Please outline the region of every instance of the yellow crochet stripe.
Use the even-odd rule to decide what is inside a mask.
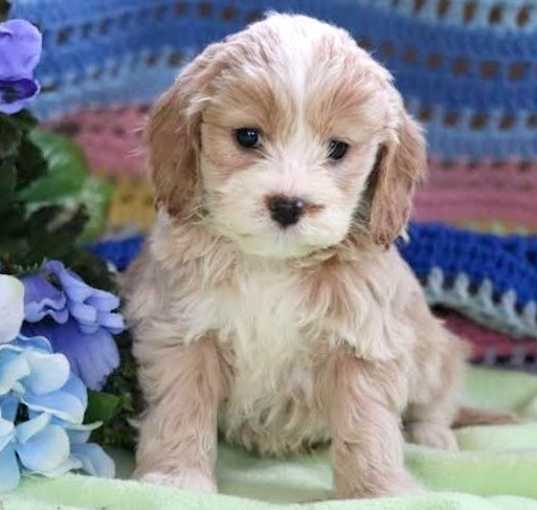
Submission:
[[[476,231],[496,234],[501,235],[517,234],[524,235],[532,235],[537,234],[537,223],[530,225],[523,225],[501,220],[473,220],[469,221],[463,221],[453,222],[453,224],[459,227]]]
[[[153,200],[152,188],[145,179],[134,179],[131,177],[119,177],[115,179],[116,187],[110,205],[108,217],[108,230],[115,231],[127,228],[133,228],[144,231],[148,230],[154,220],[155,214]]]

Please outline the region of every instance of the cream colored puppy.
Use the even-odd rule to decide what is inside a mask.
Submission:
[[[150,168],[157,198],[158,218],[144,251],[128,273],[125,289],[128,302],[126,313],[134,330],[134,349],[147,408],[141,422],[136,475],[144,480],[192,489],[216,491],[214,472],[218,428],[228,440],[265,454],[284,456],[331,440],[336,496],[345,498],[403,494],[418,487],[403,465],[403,426],[411,441],[435,447],[457,448],[451,428],[464,364],[464,347],[430,313],[416,279],[391,243],[404,232],[416,183],[426,167],[424,141],[419,127],[407,113],[387,71],[358,46],[346,31],[303,16],[273,15],[210,47],[188,65],[154,108],[147,128]]]

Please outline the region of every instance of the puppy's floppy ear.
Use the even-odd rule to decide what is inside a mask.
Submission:
[[[220,44],[214,44],[209,47],[182,71],[171,88],[161,96],[153,108],[145,132],[145,137],[149,150],[149,167],[156,196],[156,205],[166,210],[170,215],[184,219],[191,218],[200,203],[201,191],[198,164],[199,135],[203,100],[206,96],[207,87],[216,71],[215,55],[219,50]]]
[[[425,141],[420,127],[402,108],[402,118],[399,126],[394,136],[380,147],[373,176],[373,186],[369,222],[370,232],[375,243],[387,247],[400,235],[410,216],[413,195],[416,185],[424,175],[426,170],[426,158]]]

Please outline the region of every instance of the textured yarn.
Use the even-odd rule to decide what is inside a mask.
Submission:
[[[534,79],[537,68],[537,14],[534,2],[478,0],[340,0],[328,2],[319,0],[267,0],[245,1],[231,0],[195,1],[159,0],[15,0],[12,15],[35,21],[44,32],[44,55],[37,72],[43,84],[43,93],[34,108],[45,119],[88,106],[148,102],[171,83],[179,67],[209,43],[241,28],[247,23],[259,18],[266,9],[306,13],[343,26],[392,71],[411,111],[427,125],[430,151],[443,158],[470,159],[489,157],[495,160],[506,160],[513,156],[521,160],[533,160],[537,154],[537,92]]]
[[[433,305],[443,305],[458,311],[485,325],[519,336],[527,335],[537,338],[537,237],[514,236],[502,237],[459,230],[438,224],[414,225],[409,230],[411,242],[407,244],[400,243],[401,253],[425,286],[428,302]]]
[[[529,337],[519,338],[514,338],[481,325],[455,312],[445,309],[440,310],[435,309],[436,315],[443,319],[447,328],[469,342],[472,348],[471,361],[478,364],[489,366],[500,366],[504,368],[537,372],[537,343],[534,338]]]
[[[75,114],[68,114],[52,122],[44,123],[46,127],[71,138],[84,148],[88,160],[92,168],[110,176],[135,177],[142,177],[144,160],[142,138],[142,127],[145,121],[148,105],[126,106],[115,105],[110,107],[90,110],[86,109]]]
[[[481,160],[470,165],[441,162],[433,157],[429,164],[429,175],[424,187],[416,194],[415,203],[414,219],[421,222],[428,221],[453,223],[465,227],[469,226],[483,230],[493,230],[497,232],[514,231],[521,233],[537,233],[537,164],[525,165],[512,163],[494,164]]]

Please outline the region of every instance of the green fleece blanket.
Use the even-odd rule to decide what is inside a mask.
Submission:
[[[408,466],[430,491],[422,495],[400,498],[345,501],[327,500],[331,495],[331,473],[326,452],[286,460],[260,459],[225,445],[220,448],[218,466],[219,495],[207,495],[148,485],[126,480],[104,480],[77,475],[69,475],[53,480],[27,479],[15,492],[0,496],[1,510],[77,510],[84,509],[107,510],[176,510],[180,509],[219,510],[266,510],[281,507],[305,510],[451,510],[459,509],[482,510],[504,509],[509,510],[537,510],[537,376],[473,368],[468,375],[465,404],[514,411],[526,420],[516,425],[465,428],[457,432],[461,452],[447,452],[409,445],[405,448]],[[132,465],[132,458],[124,452],[113,452],[118,460],[119,476],[127,479]]]

